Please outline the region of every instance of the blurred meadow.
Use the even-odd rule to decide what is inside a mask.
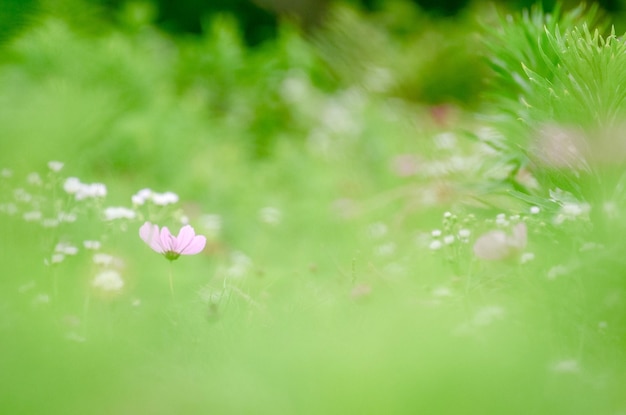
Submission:
[[[626,414],[626,83],[626,2],[617,0],[597,4],[464,1],[327,1],[0,0],[0,414],[13,414]],[[174,235],[187,223],[207,241],[202,253],[170,259],[181,251],[170,247],[164,255],[138,231],[145,222],[168,227]]]

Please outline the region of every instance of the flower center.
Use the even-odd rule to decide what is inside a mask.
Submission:
[[[172,251],[168,251],[164,253],[165,258],[169,260],[170,261],[176,260],[180,255],[179,253]]]

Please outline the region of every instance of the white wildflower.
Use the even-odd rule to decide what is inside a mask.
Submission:
[[[136,217],[136,213],[134,210],[124,207],[108,207],[104,209],[104,216],[105,220],[109,221],[119,219],[133,219]]]
[[[13,215],[17,213],[18,211],[17,205],[13,203],[3,203],[5,204],[0,204],[0,212],[3,212],[9,215]]]
[[[437,148],[449,150],[450,149],[454,149],[457,143],[457,139],[454,133],[450,132],[446,132],[439,134],[434,137],[434,141]]]
[[[97,250],[101,248],[101,242],[96,240],[86,240],[82,242],[85,249],[93,250]]]
[[[74,177],[68,177],[65,181],[63,187],[66,192],[70,194],[76,194],[81,188],[83,184],[82,184],[78,178]]]
[[[454,235],[445,235],[443,239],[444,244],[448,245],[452,244],[455,240],[455,239]]]
[[[498,306],[487,306],[477,311],[472,320],[473,325],[478,326],[484,326],[492,324],[495,320],[500,320],[505,316],[505,311],[502,307]]]
[[[503,213],[501,213],[496,216],[495,224],[501,227],[505,227],[509,225],[509,221],[507,219],[505,214]]]
[[[95,253],[92,258],[94,263],[100,265],[109,265],[114,263],[116,258],[111,255],[103,253]]]
[[[444,297],[448,297],[452,296],[452,292],[449,287],[441,286],[434,289],[433,288],[432,295],[435,297],[440,297],[438,298]]]
[[[49,161],[48,164],[47,163],[49,169],[54,172],[58,172],[64,167],[64,163],[59,161]]]
[[[40,293],[35,296],[32,302],[35,305],[39,305],[46,304],[50,303],[50,299],[49,295],[44,293]]]
[[[58,221],[63,222],[72,223],[76,221],[77,220],[77,216],[75,213],[71,212],[59,212],[57,216]]]
[[[32,185],[39,186],[43,184],[43,182],[39,174],[35,172],[33,172],[27,175],[27,182]]]
[[[208,233],[213,236],[217,236],[220,232],[222,227],[222,219],[220,215],[216,214],[204,214],[199,219],[201,225],[204,229]]]
[[[282,218],[282,212],[278,209],[274,207],[265,207],[260,210],[259,214],[260,220],[264,223],[271,225],[276,225],[280,223]]]
[[[92,283],[94,287],[101,289],[105,291],[118,291],[123,288],[124,282],[120,275],[117,271],[113,270],[105,270],[97,274]]]
[[[580,372],[580,366],[578,361],[574,359],[565,359],[567,360],[562,360],[555,363],[551,365],[551,369],[553,372],[567,374],[571,374]]]
[[[434,251],[434,250],[438,250],[443,246],[441,241],[439,240],[434,240],[430,243],[429,248],[430,249]]]
[[[520,263],[523,264],[527,263],[533,260],[534,260],[535,256],[534,253],[530,252],[524,252],[520,258]]]
[[[146,201],[151,200],[153,192],[150,188],[145,188],[140,190],[134,195],[131,198],[133,205],[141,205],[145,204]]]
[[[15,200],[19,202],[27,203],[31,202],[33,198],[32,195],[22,188],[15,188],[13,192]]]
[[[531,206],[530,209],[530,213],[534,215],[535,215],[540,213],[540,208],[537,206]]]
[[[569,272],[569,270],[566,266],[562,265],[558,265],[551,267],[547,274],[547,278],[550,280],[554,280],[558,277],[565,275]]]
[[[42,212],[38,211],[27,211],[29,212],[24,212],[22,216],[24,220],[29,222],[40,221],[42,218]]]
[[[179,200],[179,195],[169,191],[164,193],[160,193],[152,192],[151,199],[153,203],[160,206],[164,206],[177,203]]]
[[[471,235],[471,231],[468,229],[463,228],[465,229],[459,229],[458,234],[459,238],[463,239],[467,239]]]
[[[54,218],[46,218],[41,221],[41,225],[46,228],[50,228],[57,227],[59,224],[59,220],[58,220]]]
[[[50,257],[50,263],[53,264],[57,264],[62,263],[66,256],[60,253],[55,253],[57,254],[52,254],[52,257]]]
[[[383,244],[376,247],[376,254],[380,256],[387,256],[392,255],[395,251],[396,248],[394,243],[392,242],[388,242],[390,243]]]
[[[386,235],[388,231],[388,229],[387,225],[381,222],[377,222],[372,224],[368,227],[368,234],[373,238],[380,238]]]
[[[488,260],[506,260],[520,255],[527,245],[527,229],[525,223],[519,223],[513,227],[511,236],[502,230],[494,230],[482,235],[475,243],[473,249],[476,256],[481,259]]]
[[[83,200],[89,198],[101,198],[106,196],[107,192],[106,186],[101,183],[93,183],[89,184],[82,184],[78,190],[75,194],[76,200]]]
[[[61,253],[65,255],[76,255],[78,252],[78,248],[66,242],[59,242],[55,247],[55,252]]]

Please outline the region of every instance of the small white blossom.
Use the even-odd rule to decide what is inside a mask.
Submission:
[[[503,213],[501,213],[496,216],[496,220],[495,221],[496,225],[503,227],[505,227],[509,225],[509,221],[507,219],[505,214]]]
[[[568,268],[566,266],[562,265],[555,265],[557,266],[553,266],[549,271],[548,270],[547,277],[549,280],[553,280],[560,276],[565,275],[569,272]]]
[[[432,250],[438,250],[443,246],[441,241],[439,240],[434,240],[430,243],[429,248]]]
[[[177,194],[167,191],[169,192],[161,193],[152,192],[151,199],[154,204],[161,206],[165,206],[170,204],[174,204],[178,202],[179,198]]]
[[[43,182],[39,174],[35,172],[33,172],[27,175],[27,182],[32,185],[38,186],[42,185]]]
[[[540,208],[537,206],[534,206],[530,207],[530,213],[534,215],[539,214],[540,212]]]
[[[458,232],[458,234],[459,238],[463,239],[467,239],[471,235],[471,231],[468,229],[460,229]]]
[[[75,194],[76,200],[83,200],[89,198],[98,198],[105,197],[107,193],[107,190],[105,185],[101,183],[93,183],[91,184],[82,184],[79,190]]]
[[[226,270],[226,274],[230,277],[238,278],[244,276],[248,272],[252,265],[252,261],[248,256],[241,252],[236,251],[231,254],[231,262],[230,266]]]
[[[94,263],[100,265],[109,265],[113,263],[114,263],[115,259],[116,258],[111,255],[103,253],[95,253],[92,259]]]
[[[524,222],[516,224],[512,229],[512,234],[508,234],[501,230],[494,230],[486,233],[479,237],[476,241],[473,248],[475,255],[479,258],[485,260],[504,260],[519,257],[527,245],[527,229]]]
[[[50,303],[50,298],[48,294],[40,293],[34,297],[33,302],[34,305],[39,305],[46,304]]]
[[[140,190],[134,195],[131,198],[133,205],[141,205],[145,204],[146,201],[151,200],[153,192],[150,188],[145,188]]]
[[[282,213],[279,209],[272,207],[265,207],[260,210],[259,215],[261,221],[267,224],[272,225],[276,225],[280,223],[282,218]]]
[[[46,228],[52,228],[58,226],[59,222],[57,219],[51,218],[46,218],[42,220],[41,225]]]
[[[563,360],[556,362],[551,366],[551,370],[557,373],[571,374],[580,372],[580,366],[578,361],[574,359],[566,359],[568,360]]]
[[[520,262],[522,264],[532,261],[535,257],[534,253],[530,252],[526,252],[521,255]]]
[[[434,237],[440,237],[442,235],[442,231],[438,229],[436,229],[432,231],[431,234]]]
[[[34,281],[29,281],[29,282],[18,287],[18,292],[20,293],[24,293],[31,290],[31,289],[35,288],[36,284]]]
[[[92,283],[94,287],[101,289],[105,291],[117,291],[123,288],[124,282],[120,275],[117,271],[113,270],[105,270],[97,274]]]
[[[376,251],[377,255],[382,256],[387,256],[392,255],[395,251],[395,245],[392,241],[388,243],[380,245],[376,248]]]
[[[441,286],[434,289],[433,288],[432,295],[435,297],[448,297],[452,296],[452,292],[449,287]]]
[[[388,229],[387,225],[381,222],[376,222],[368,227],[368,234],[373,238],[380,238],[387,234],[388,230]]]
[[[450,132],[445,132],[440,134],[439,134],[434,137],[434,141],[437,148],[442,149],[454,149],[457,143],[457,139],[454,133]]]
[[[108,207],[104,209],[104,214],[105,220],[109,221],[119,219],[133,219],[136,217],[136,213],[134,210],[124,207]]]
[[[64,242],[59,242],[55,247],[55,252],[61,253],[65,255],[76,255],[78,252],[78,248],[68,243]]]
[[[100,242],[96,240],[87,240],[83,241],[83,246],[87,249],[93,250],[97,250],[101,248],[101,242]]]
[[[22,188],[15,188],[13,192],[15,200],[19,201],[17,202],[22,202],[27,203],[31,202],[33,198],[32,195]]]
[[[449,245],[453,243],[455,241],[455,237],[452,235],[445,235],[443,239],[444,244]]]
[[[42,219],[42,212],[38,211],[30,211],[28,212],[24,212],[22,216],[25,221],[31,222],[38,221]]]
[[[68,177],[65,181],[63,187],[66,192],[70,194],[74,194],[78,192],[81,188],[82,184],[78,178],[74,177]]]
[[[70,212],[59,212],[57,216],[58,221],[63,222],[72,223],[76,221],[78,216],[74,213]]]
[[[9,215],[13,215],[17,213],[18,211],[17,205],[13,203],[7,203],[3,204],[0,204],[0,212],[3,212]]]
[[[43,262],[47,265],[58,263],[62,262],[65,258],[65,255],[62,253],[55,253],[53,254],[52,255],[50,261],[46,260]]]
[[[200,223],[204,230],[211,235],[214,236],[218,235],[220,233],[222,226],[222,219],[220,215],[214,214],[205,214],[200,217]]]
[[[502,307],[498,306],[487,306],[477,311],[473,318],[472,323],[476,326],[484,326],[492,324],[495,320],[500,320],[505,316],[505,311]]]
[[[47,163],[49,169],[54,172],[58,172],[64,167],[64,163],[59,161],[49,161],[48,164]]]

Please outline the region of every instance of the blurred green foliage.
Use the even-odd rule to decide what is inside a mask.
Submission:
[[[78,414],[254,413],[613,414],[624,412],[625,296],[623,238],[610,232],[588,232],[596,223],[584,217],[584,200],[553,188],[563,175],[583,189],[593,186],[570,171],[533,170],[540,187],[528,191],[519,176],[531,167],[525,140],[531,140],[532,125],[590,109],[571,97],[554,98],[547,85],[570,88],[570,74],[586,93],[601,92],[601,102],[621,107],[621,80],[615,89],[594,83],[598,69],[610,68],[622,80],[621,45],[614,36],[598,37],[581,23],[597,24],[593,13],[567,10],[549,15],[538,9],[506,20],[477,1],[450,20],[441,20],[406,1],[383,2],[367,12],[352,4],[334,4],[319,26],[303,28],[289,18],[277,25],[274,37],[251,48],[239,15],[219,13],[203,18],[196,35],[171,34],[158,27],[162,11],[150,1],[107,5],[74,1],[39,1],[37,8],[18,7],[21,17],[4,32],[0,53],[0,265],[1,390],[0,412]],[[141,242],[136,232],[144,218],[107,222],[100,213],[103,206],[129,206],[131,194],[145,187],[179,193],[183,210],[200,234],[207,214],[216,215],[222,225],[202,255],[180,259],[171,266]],[[50,228],[24,218],[26,207],[52,210],[78,202],[61,190],[62,180],[44,167],[49,160],[65,161],[61,175],[108,183],[108,198],[85,205],[77,221]],[[469,242],[460,242],[460,229],[470,233],[472,242],[503,220],[528,226],[528,261],[478,261]],[[92,279],[98,268],[81,242],[98,237],[105,252],[120,258],[125,288],[114,296],[95,292]],[[76,243],[80,253],[51,265],[49,261],[58,242]],[[622,205],[618,204],[609,230],[623,229]],[[33,197],[11,211],[7,204],[25,193]],[[45,186],[28,179],[34,171],[57,186]],[[168,290],[168,273],[173,272],[176,289],[172,299]],[[281,218],[274,222],[262,217],[268,210]],[[556,222],[567,208],[575,217]],[[583,62],[594,70],[579,74]],[[480,42],[478,31],[492,40]],[[499,27],[485,33],[485,24]]]

